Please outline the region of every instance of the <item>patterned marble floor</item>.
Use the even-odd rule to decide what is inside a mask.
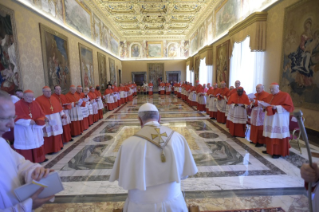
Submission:
[[[162,96],[154,95],[153,97],[143,96],[138,96],[131,102],[114,111],[106,113],[103,120],[96,123],[81,136],[71,143],[66,144],[62,152],[51,156],[45,166],[56,170],[60,174],[65,190],[57,195],[55,203],[45,205],[36,211],[112,211],[113,207],[121,206],[125,200],[127,191],[121,188],[115,183],[108,182],[109,176],[120,146],[125,139],[137,132],[140,128],[137,118],[137,112],[140,105],[146,102],[150,102],[156,105],[160,111],[162,124],[167,126],[184,135],[190,147],[199,171],[196,175],[182,181],[182,189],[185,193],[188,204],[199,204],[202,210],[215,210],[238,209],[269,207],[281,207],[286,211],[307,211],[307,199],[303,185],[303,181],[300,177],[299,169],[303,162],[307,162],[307,153],[304,145],[302,145],[302,154],[300,154],[295,143],[290,150],[290,155],[276,160],[261,153],[266,148],[257,148],[246,140],[242,138],[234,138],[228,132],[225,126],[217,123],[204,114],[197,111],[172,95],[168,96]],[[312,146],[312,152],[319,153],[319,147]],[[319,157],[313,157],[314,162],[319,162]]]

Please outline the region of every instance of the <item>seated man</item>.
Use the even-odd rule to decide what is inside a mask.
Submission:
[[[1,150],[0,159],[0,211],[30,211],[39,207],[46,202],[55,196],[51,196],[47,198],[38,198],[38,195],[42,192],[44,188],[40,189],[36,192],[29,198],[22,202],[17,199],[13,192],[14,189],[19,187],[25,183],[29,183],[33,180],[37,181],[41,179],[46,177],[52,170],[44,169],[41,165],[33,163],[27,160],[22,156],[13,150],[9,145],[2,137],[3,133],[5,133],[9,128],[14,126],[15,112],[15,106],[11,100],[10,95],[5,92],[0,90],[0,119],[1,117],[0,126],[0,152]]]
[[[184,198],[181,191],[181,180],[197,173],[197,168],[187,142],[183,136],[169,128],[161,125],[159,112],[155,105],[148,103],[144,103],[139,109],[138,113],[139,119],[142,129],[134,135],[124,141],[117,155],[110,178],[111,183],[118,179],[120,186],[128,191],[128,197],[125,203],[123,211],[144,212],[172,211],[187,212],[188,210]]]

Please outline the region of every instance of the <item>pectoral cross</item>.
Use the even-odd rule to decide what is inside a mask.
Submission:
[[[52,111],[53,113],[53,108],[52,104],[50,108]]]
[[[155,128],[155,131],[159,134],[151,134],[152,138],[153,141],[155,138],[159,137],[159,144],[164,143],[165,143],[163,139],[162,140],[162,136],[163,136],[167,137],[167,133],[165,132],[161,134],[160,132],[160,128]]]
[[[29,115],[30,117],[31,119],[32,117],[31,111]]]

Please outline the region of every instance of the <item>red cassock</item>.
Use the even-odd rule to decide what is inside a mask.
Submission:
[[[165,87],[166,95],[170,95],[171,91],[170,93],[170,89],[168,92]],[[170,83],[166,83],[165,86],[168,87],[172,85]]]
[[[162,86],[164,90],[160,90],[160,95],[164,95],[166,90],[165,87],[165,83],[161,82],[160,84],[161,88]]]
[[[289,143],[289,137],[283,138],[282,139],[265,137],[265,141],[267,150],[267,153],[271,155],[278,155],[285,156],[289,155],[289,148],[291,147]],[[286,111],[290,113],[294,111],[294,108],[292,100],[289,94],[284,92],[278,91],[280,92],[274,95],[270,94],[264,101],[272,105],[281,105]],[[272,107],[270,106],[266,108],[267,114],[267,116],[271,116],[278,112],[277,111],[277,110],[272,109]],[[289,118],[287,121],[289,122]],[[285,120],[280,120],[283,121]],[[289,128],[289,124],[288,125]]]
[[[201,95],[205,95],[207,92],[207,88],[203,88],[202,86],[197,86],[196,92],[198,96],[197,109],[199,111],[206,111],[206,101],[205,103],[201,102],[200,97]]]
[[[103,109],[99,109],[98,111],[99,115],[99,119],[103,119]],[[102,98],[102,96],[99,90],[95,90],[95,95],[96,93],[97,98],[100,97]]]
[[[149,96],[150,95],[153,95],[153,83],[149,83],[148,86],[151,87],[152,87],[152,91],[148,91]]]
[[[95,101],[97,97],[95,93],[90,91],[88,94],[88,95],[90,99],[90,100],[94,100]],[[93,121],[96,122],[99,120],[99,114],[97,113],[98,114],[94,114],[93,117]]]
[[[80,120],[76,121],[71,121],[70,128],[71,126],[71,136],[76,136],[80,135],[84,131],[83,126],[83,120]],[[78,93],[76,91],[73,95],[71,92],[68,92],[65,96],[68,101],[74,103],[74,106],[75,108],[77,103],[80,99],[80,95],[76,94]],[[81,106],[85,107],[86,103],[84,101]]]
[[[222,102],[224,98],[224,96],[228,97],[227,96],[229,93],[229,89],[227,88],[220,88],[219,90],[219,94],[217,104],[219,104],[221,100]],[[217,115],[217,122],[222,123],[226,123],[226,120],[225,111],[222,111],[218,110]],[[224,109],[226,110],[226,106]]]
[[[42,109],[45,115],[49,115],[57,113],[60,113],[63,109],[58,100],[52,96],[49,98],[43,95],[38,97],[37,97],[35,101],[37,101]],[[62,134],[58,135],[53,135],[49,137],[44,137],[44,147],[46,154],[50,153],[54,153],[60,151],[63,146],[62,138]]]
[[[237,89],[234,89],[230,90],[227,96],[228,100],[229,99],[231,95],[236,93]],[[226,127],[229,128],[229,121],[226,117]],[[227,116],[228,115],[227,112],[227,110],[225,115]]]
[[[15,107],[15,111],[17,118],[16,116],[15,122],[19,120],[20,119],[30,119],[34,120],[37,125],[45,125],[45,115],[40,106],[36,101],[32,101],[31,103],[25,102],[22,98],[20,101],[16,102]],[[45,149],[43,144],[41,147],[33,149],[25,150],[15,149],[18,153],[25,157],[25,159],[35,163],[40,163],[45,161]],[[28,115],[31,113],[32,114],[32,118]]]
[[[62,139],[63,143],[67,143],[68,142],[72,139],[71,135],[71,131],[70,124],[65,124],[67,125],[63,125],[63,130]],[[64,94],[58,95],[54,93],[53,95],[52,93],[52,97],[57,99],[60,103],[60,104],[64,110],[69,110],[70,108],[70,106],[65,104],[67,104],[69,103]]]
[[[245,137],[246,125],[247,120],[247,115],[245,111],[245,115],[246,117],[243,117],[242,110],[241,110],[238,112],[242,114],[234,114],[234,118],[237,119],[245,119],[245,123],[234,123],[234,122],[229,120],[229,131],[232,136],[241,137]],[[243,93],[240,97],[237,93],[233,93],[228,100],[228,103],[226,103],[230,105],[233,104],[238,104],[249,105],[250,103],[248,96],[245,94]],[[237,107],[242,107],[240,106],[234,106]],[[243,110],[246,110],[244,107]]]
[[[257,126],[251,123],[250,138],[251,141],[256,144],[258,143],[261,144],[265,144],[265,141],[263,135],[263,125]],[[267,92],[263,91],[260,93],[256,93],[255,96],[257,98],[254,98],[255,100],[260,101],[266,101],[266,99],[270,94]],[[258,112],[257,110],[256,112]]]
[[[107,101],[109,100],[106,100],[107,104],[108,110],[112,110],[115,109],[116,103],[111,103]],[[112,95],[113,94],[113,90],[108,88],[108,89],[105,90],[104,95],[109,95],[107,94]],[[108,97],[111,98],[113,97]]]
[[[88,114],[90,115],[88,117],[84,117],[83,115],[83,121],[81,121],[82,126],[83,130],[87,130],[89,127],[89,126],[93,124],[93,115]],[[80,95],[80,99],[82,99],[86,98],[86,95],[84,93],[80,93],[82,94],[78,94]],[[90,122],[90,117],[91,115],[92,123],[90,123]],[[89,111],[88,112],[89,114]]]
[[[211,86],[207,91],[206,93],[207,97],[206,101],[209,102],[210,100],[209,94],[210,95],[212,95],[214,90],[213,86],[212,88]],[[209,108],[206,108],[206,114],[209,115]]]

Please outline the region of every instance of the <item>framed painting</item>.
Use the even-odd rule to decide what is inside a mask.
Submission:
[[[163,57],[163,44],[160,40],[160,42],[147,42],[147,57],[150,58],[159,58]]]
[[[111,32],[110,47],[112,48],[110,49],[112,53],[114,53],[116,55],[120,54],[119,53],[119,43],[116,39],[112,34]]]
[[[230,40],[228,40],[223,43],[217,46],[216,49],[216,67],[215,65],[216,71],[216,82],[219,83],[223,81],[227,82],[226,83],[226,86],[229,87],[229,63],[230,65],[229,50]]]
[[[221,4],[215,11],[215,17],[216,25],[215,23],[216,28],[215,32],[215,36],[219,36],[220,35],[228,30],[237,23],[240,19],[241,0],[224,0]]]
[[[290,94],[292,98],[295,107],[302,107],[314,110],[319,110],[319,27],[319,1],[315,0],[303,0],[285,9],[284,29],[283,36],[282,63],[281,69],[280,86],[281,90]]]
[[[169,43],[167,47],[168,57],[171,58],[178,57],[179,55],[179,51],[180,51],[178,43]]]
[[[43,65],[45,80],[46,85],[53,89],[55,85],[60,85],[62,93],[67,93],[71,84],[71,77],[69,59],[68,42],[68,38],[62,34],[40,23],[41,45],[42,49]]]
[[[94,86],[94,78],[93,59],[93,53],[92,49],[85,46],[80,43],[79,44],[79,50],[80,60],[81,76],[82,86],[85,87]]]
[[[99,81],[100,88],[104,93],[104,91],[107,87],[107,71],[106,60],[106,56],[101,53],[98,52],[97,54],[98,64],[98,69]]]
[[[19,57],[17,39],[17,35],[15,22],[14,15],[14,11],[0,4],[0,38],[2,42],[0,46],[0,81],[1,89],[11,94],[14,94],[15,90],[22,87],[21,75],[19,61]]]
[[[64,15],[65,13],[64,19],[65,23],[72,28],[78,31],[85,36],[89,38],[92,38],[92,34],[91,25],[92,27],[91,20],[91,13],[89,9],[82,3],[77,0],[63,0],[64,6]]]
[[[109,58],[109,65],[110,77],[110,81],[112,85],[114,82],[116,82],[116,75],[115,64],[115,60],[111,58]]]
[[[141,46],[138,44],[132,44],[130,49],[130,53],[131,57],[138,58],[136,57],[141,57],[141,53],[140,55],[141,50]]]
[[[164,63],[147,63],[148,72],[149,78],[149,82],[152,81],[154,87],[153,88],[154,91],[158,91],[158,87],[160,83],[160,82],[164,80]]]

